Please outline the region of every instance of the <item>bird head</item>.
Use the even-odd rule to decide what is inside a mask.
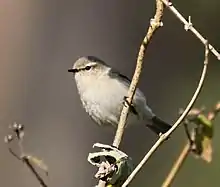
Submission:
[[[80,57],[79,59],[77,59],[72,68],[68,70],[68,72],[72,72],[75,76],[76,79],[76,77],[89,76],[97,76],[97,77],[107,70],[109,69],[109,68],[106,63],[102,60],[94,56],[88,56],[84,57]]]

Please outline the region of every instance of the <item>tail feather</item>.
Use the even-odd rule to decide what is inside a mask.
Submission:
[[[158,135],[162,133],[163,134],[167,132],[171,127],[172,126],[163,121],[159,118],[155,116],[152,118],[152,124],[146,126],[148,127],[148,128]]]

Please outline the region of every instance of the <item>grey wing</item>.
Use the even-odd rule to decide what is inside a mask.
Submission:
[[[116,78],[117,77],[124,81],[126,81],[130,86],[131,81],[128,77],[122,74],[118,71],[117,70],[112,68],[109,72],[109,76],[112,78]]]
[[[150,118],[154,116],[154,115],[150,108],[147,106],[145,97],[143,93],[141,92],[139,88],[137,88],[134,97],[133,102],[131,108],[131,112],[135,114],[136,115],[138,114],[139,117],[144,118]],[[127,88],[128,90],[131,83],[131,80],[126,76],[122,74],[116,70],[115,69],[111,69],[109,72],[109,76],[114,79],[116,78],[121,80]]]
[[[111,69],[109,72],[109,76],[114,79],[116,79],[116,78],[120,80],[120,81],[124,83],[124,84],[127,88],[128,89],[129,89],[131,82],[131,80],[126,76],[122,74],[118,71],[114,69]],[[136,90],[135,97],[140,97],[144,100],[145,100],[145,96],[144,95],[139,89],[138,87]]]

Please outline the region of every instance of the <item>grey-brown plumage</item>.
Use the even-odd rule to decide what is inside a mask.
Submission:
[[[123,106],[124,98],[127,94],[130,84],[130,80],[125,76],[121,74],[116,70],[107,65],[105,62],[96,57],[92,56],[85,57],[81,57],[74,63],[73,68],[67,71],[74,73],[74,75],[77,87],[83,106],[88,114],[89,114],[96,123],[102,126],[117,126],[118,124],[121,112]],[[128,116],[127,125],[137,124],[144,124],[157,134],[164,133],[168,130],[171,126],[160,119],[153,113],[151,109],[147,106],[145,97],[143,93],[137,88],[133,99],[131,108]]]

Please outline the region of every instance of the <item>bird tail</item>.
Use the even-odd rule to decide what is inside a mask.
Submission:
[[[148,128],[158,135],[166,133],[172,126],[168,124],[159,118],[155,116],[152,118],[152,124],[148,125],[150,124],[147,125]]]

